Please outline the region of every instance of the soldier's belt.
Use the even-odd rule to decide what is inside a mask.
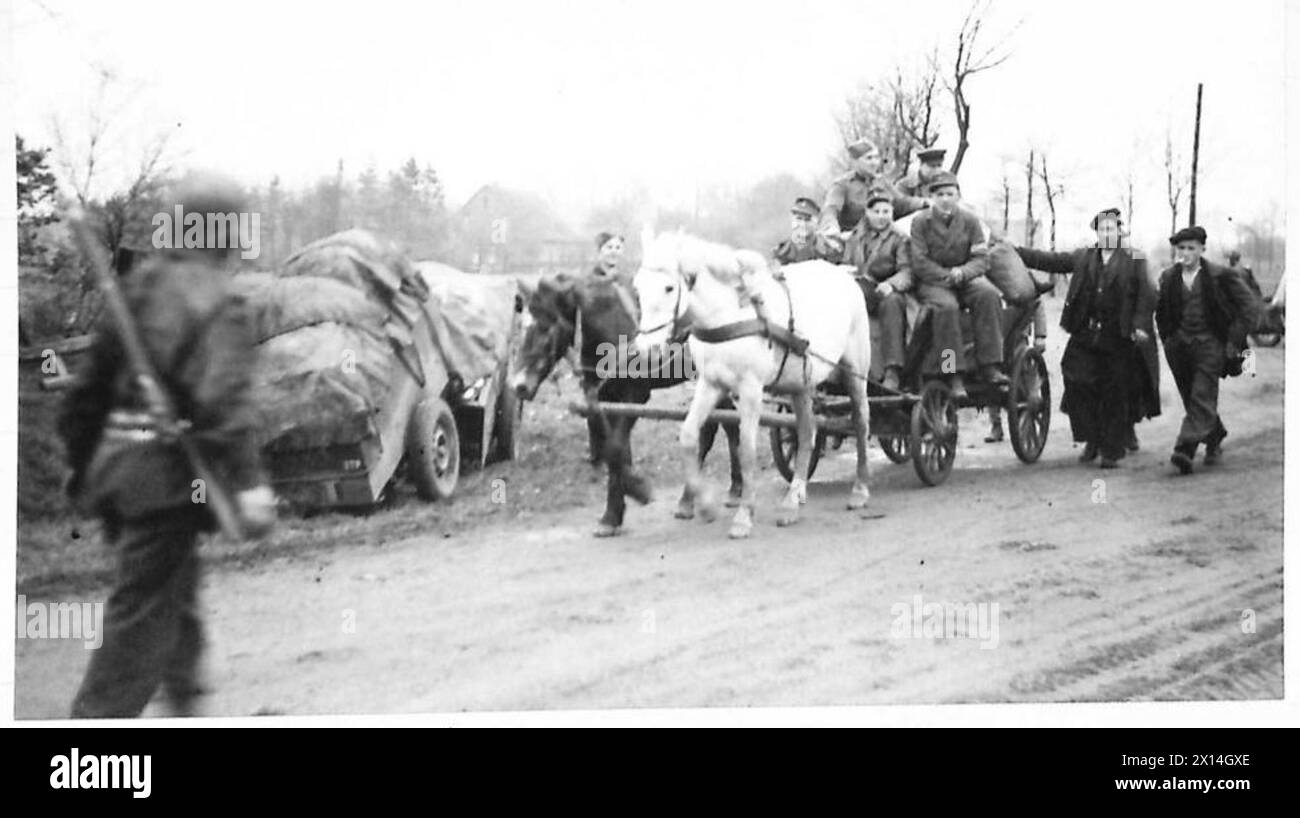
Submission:
[[[121,410],[113,410],[108,416],[103,433],[105,439],[120,442],[150,442],[161,438],[161,432],[155,418],[148,412]]]

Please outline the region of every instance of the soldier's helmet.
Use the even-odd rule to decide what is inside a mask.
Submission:
[[[210,171],[192,171],[176,182],[163,197],[163,203],[169,215],[175,214],[177,206],[183,215],[196,214],[203,218],[203,250],[214,258],[223,258],[238,249],[239,242],[238,230],[239,214],[246,212],[247,201],[244,189],[230,177]]]

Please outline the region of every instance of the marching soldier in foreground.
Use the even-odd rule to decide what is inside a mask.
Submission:
[[[772,252],[772,257],[782,264],[791,264],[810,260],[821,259],[835,263],[839,262],[842,254],[840,249],[833,246],[826,236],[815,232],[820,209],[812,199],[805,197],[798,197],[791,209],[791,237],[777,245]]]
[[[955,397],[965,398],[966,392],[961,373],[964,347],[960,324],[960,310],[964,308],[971,310],[976,360],[981,378],[991,384],[1004,385],[1009,381],[1001,369],[1003,358],[1003,338],[1001,324],[1001,293],[984,278],[989,268],[988,249],[984,229],[975,215],[959,207],[960,190],[956,176],[945,171],[930,183],[931,207],[916,216],[911,225],[911,256],[919,301],[932,307],[933,347],[935,355],[926,374],[945,374]],[[946,362],[954,366],[949,372]]]
[[[1193,226],[1178,231],[1171,238],[1177,261],[1160,275],[1156,318],[1157,330],[1186,412],[1170,462],[1183,474],[1190,474],[1199,444],[1205,443],[1205,465],[1212,465],[1220,461],[1222,441],[1228,433],[1217,411],[1220,378],[1241,373],[1241,353],[1245,350],[1248,331],[1255,325],[1259,301],[1234,269],[1218,266],[1203,258],[1207,236],[1204,228]]]
[[[144,262],[125,283],[124,302],[133,325],[100,331],[85,380],[69,395],[61,423],[71,474],[67,490],[80,511],[100,517],[116,562],[115,581],[106,605],[102,648],[94,652],[71,709],[73,718],[137,717],[160,687],[172,715],[193,715],[202,688],[198,673],[204,640],[197,602],[199,533],[215,528],[208,496],[228,491],[240,527],[248,537],[264,534],[275,520],[275,499],[261,469],[254,434],[256,422],[247,379],[253,353],[253,328],[246,305],[228,291],[237,239],[230,236],[231,250],[211,247],[215,236],[204,235],[204,249],[168,250]],[[208,180],[193,182],[176,197],[186,213],[239,213],[239,197],[223,182]],[[187,442],[172,437],[144,384],[154,376],[187,429]],[[143,372],[129,356],[136,340],[152,373]],[[183,443],[192,444],[202,458],[190,458]],[[196,476],[201,471],[220,484],[210,486]]]

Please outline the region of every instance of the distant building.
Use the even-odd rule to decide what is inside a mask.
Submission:
[[[591,262],[594,252],[588,240],[576,234],[540,195],[495,185],[480,187],[455,216],[454,264],[468,271],[495,274],[547,274],[559,272],[578,272]]]

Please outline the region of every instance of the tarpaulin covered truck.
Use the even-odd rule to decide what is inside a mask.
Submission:
[[[358,507],[380,502],[397,479],[409,479],[422,499],[443,499],[454,493],[462,464],[473,467],[513,457],[518,408],[505,382],[519,327],[519,291],[513,279],[466,274],[435,263],[412,264],[393,247],[364,231],[351,230],[322,239],[294,254],[277,272],[240,275],[237,280],[255,307],[259,348],[254,382],[262,409],[261,440],[264,458],[279,497],[299,508]]]

